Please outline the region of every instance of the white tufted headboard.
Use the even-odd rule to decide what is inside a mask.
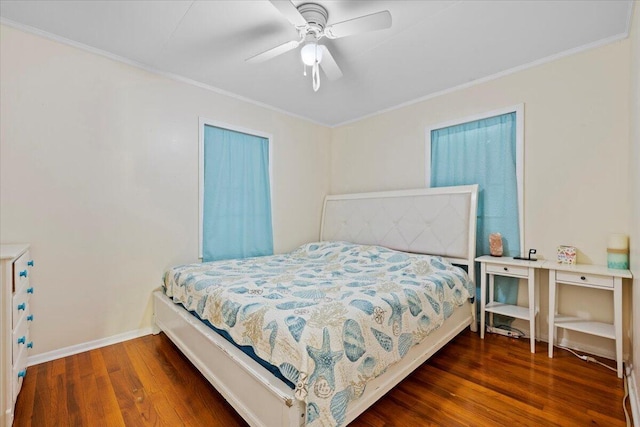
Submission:
[[[443,256],[456,264],[469,266],[471,271],[474,264],[476,244],[477,185],[339,195],[330,195],[325,198],[321,225],[320,240],[338,240],[361,244],[378,245],[401,251]]]

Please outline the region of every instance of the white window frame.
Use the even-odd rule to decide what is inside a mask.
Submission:
[[[270,192],[272,227],[273,230],[273,190],[274,186],[273,175],[273,146],[272,142],[273,138],[271,134],[222,122],[215,120],[199,117],[199,211],[199,259],[202,260],[203,256],[203,218],[204,214],[203,210],[204,206],[204,130],[206,125],[263,138],[268,139],[269,170]]]
[[[427,126],[425,132],[425,184],[427,188],[431,187],[430,177],[431,171],[431,132],[435,130],[502,115],[515,112],[516,114],[516,171],[518,202],[519,222],[520,244],[520,254],[523,255],[525,246],[524,221],[524,103],[516,105],[445,122]]]

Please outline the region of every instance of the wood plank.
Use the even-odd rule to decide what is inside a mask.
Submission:
[[[46,382],[46,386],[42,387],[39,380],[36,387],[37,395],[42,399],[44,412],[41,418],[32,422],[34,426],[42,425],[65,426],[69,425],[70,419],[67,407],[66,371],[67,357],[50,362],[50,366],[39,365]],[[55,421],[46,421],[51,419]]]
[[[485,340],[466,330],[441,350],[351,424],[358,427],[473,426],[550,426],[605,425],[613,427],[625,425],[622,407],[623,384],[613,372],[596,364],[584,362],[560,349],[552,360],[546,357],[546,344],[537,342],[537,353],[530,354],[528,340],[518,340],[489,334]],[[247,426],[242,419],[163,333],[156,336],[148,336],[29,368],[16,408],[15,426],[56,426],[79,425],[102,426]],[[602,360],[613,366],[613,361]]]
[[[118,407],[117,397],[111,383],[101,350],[91,350],[91,362],[96,383],[96,387],[98,394],[98,399],[102,409],[104,425],[116,427],[125,425],[122,415]]]
[[[153,408],[148,410],[153,412],[157,415],[160,425],[180,425],[185,423],[175,410],[175,402],[171,402],[165,394],[165,390],[171,389],[169,381],[163,381],[162,372],[154,371],[148,364],[156,360],[153,356],[146,359],[140,351],[140,343],[131,343],[125,343],[125,348],[133,366],[137,373],[141,381],[145,386],[145,392],[148,393],[146,404]]]
[[[104,347],[102,353],[111,384],[114,390],[123,419],[126,426],[137,426],[154,425],[155,415],[144,402],[145,393],[144,388],[137,375],[128,357],[123,342],[112,346]]]
[[[89,425],[88,416],[86,412],[85,392],[82,388],[80,377],[80,370],[79,365],[85,353],[69,358],[65,358],[65,374],[64,379],[66,387],[67,408],[69,415],[69,423],[74,426]]]

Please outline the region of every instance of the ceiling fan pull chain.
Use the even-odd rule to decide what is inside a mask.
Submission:
[[[316,93],[319,90],[320,86],[319,64],[320,63],[316,62],[315,62],[313,66],[312,75],[313,89]]]

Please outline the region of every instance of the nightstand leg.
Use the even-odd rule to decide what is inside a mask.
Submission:
[[[614,284],[613,296],[614,304],[614,319],[615,339],[616,351],[617,373],[618,378],[622,378],[623,374],[622,357],[622,284],[622,278],[614,277]]]
[[[549,358],[553,358],[553,349],[555,337],[555,327],[554,325],[556,309],[556,298],[557,294],[556,292],[555,271],[550,269],[549,274],[549,317],[548,356]]]
[[[489,304],[493,303],[494,302],[495,294],[494,286],[495,282],[495,277],[493,274],[489,274],[489,287],[488,298],[487,300]],[[493,327],[494,325],[494,313],[490,311],[489,316],[489,325]]]
[[[528,284],[529,312],[530,328],[530,337],[531,353],[535,353],[535,305],[536,301],[535,296],[535,269],[529,267]]]
[[[480,296],[481,300],[480,315],[480,335],[481,339],[484,339],[485,329],[485,317],[486,295],[486,264],[483,262],[481,262],[481,283]]]
[[[540,311],[540,273],[534,270],[533,274],[535,278],[533,285],[534,289],[535,289],[534,293],[535,307],[535,311],[532,315],[537,316]],[[540,341],[540,334],[541,336],[540,327],[540,323],[536,318],[536,341]]]

